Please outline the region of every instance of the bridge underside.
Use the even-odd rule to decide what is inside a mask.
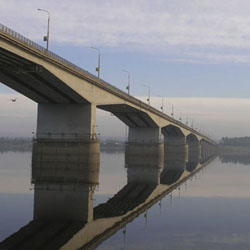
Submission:
[[[113,114],[128,126],[132,128],[138,128],[136,127],[145,128],[155,128],[159,127],[157,125],[148,114],[130,106],[125,104],[115,104],[113,105],[102,105],[96,106],[99,108],[112,113]]]
[[[85,99],[50,72],[43,67],[32,62],[8,51],[0,48],[0,81],[9,87],[26,96],[34,101],[38,103],[65,104],[79,104],[88,103]]]

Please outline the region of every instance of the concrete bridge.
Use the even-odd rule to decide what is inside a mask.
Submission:
[[[60,151],[60,156],[71,155],[69,159],[63,161],[73,163],[79,156],[79,150],[81,150],[81,161],[87,162],[95,157],[98,162],[99,148],[99,142],[96,136],[96,107],[112,113],[129,127],[128,140],[129,150],[136,156],[142,154],[154,154],[158,156],[164,156],[164,151],[179,147],[191,153],[201,150],[201,144],[203,150],[202,154],[206,154],[213,149],[215,142],[206,136],[150,106],[131,96],[53,53],[3,25],[0,24],[0,82],[38,103],[37,135],[33,151],[33,162],[44,161],[45,163],[60,160],[52,157],[56,151]]]

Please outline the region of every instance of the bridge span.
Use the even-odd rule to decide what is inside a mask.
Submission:
[[[61,157],[67,155],[70,162],[87,162],[91,159],[99,160],[99,141],[96,135],[96,107],[112,113],[129,127],[127,150],[136,156],[142,154],[153,154],[163,157],[165,151],[180,148],[192,155],[197,150],[203,154],[207,154],[214,149],[215,142],[211,139],[190,127],[170,117],[162,112],[126,93],[62,58],[5,26],[0,24],[0,82],[38,103],[37,122],[37,134],[33,149],[33,163],[41,162],[41,152],[43,161],[47,163],[56,160],[55,151]]]

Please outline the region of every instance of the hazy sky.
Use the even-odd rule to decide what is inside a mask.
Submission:
[[[166,96],[165,103],[170,103],[164,108],[169,110],[172,102],[176,108],[176,118],[180,112],[194,118],[201,127],[217,137],[233,134],[234,136],[249,135],[250,95],[250,2],[246,0],[200,0],[136,0],[101,0],[44,1],[32,0],[0,0],[0,22],[18,32],[43,45],[42,37],[46,34],[47,17],[46,13],[37,11],[37,7],[49,10],[51,14],[50,49],[94,74],[97,61],[96,51],[90,49],[91,45],[101,48],[102,60],[101,78],[124,90],[126,86],[127,76],[122,70],[127,70],[131,72],[131,93],[136,96],[146,96],[147,90],[142,84],[150,85],[152,96]],[[0,135],[12,133],[28,134],[35,129],[35,105],[21,96],[18,101],[23,106],[9,102],[6,94],[14,94],[12,90],[0,84],[1,103],[0,110]],[[111,118],[102,114],[103,118],[99,128],[103,134],[110,135],[106,124]],[[159,109],[160,103],[159,98],[151,103]]]

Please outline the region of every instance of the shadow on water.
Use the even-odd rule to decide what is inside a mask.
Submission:
[[[18,250],[19,249],[44,249],[48,250],[53,249],[93,249],[98,246],[101,242],[108,238],[121,228],[145,211],[184,182],[191,176],[211,162],[215,158],[211,155],[201,160],[199,151],[192,148],[188,153],[185,149],[165,152],[165,159],[157,159],[151,155],[146,156],[142,154],[139,158],[130,157],[128,149],[125,158],[125,165],[127,172],[127,184],[105,203],[94,206],[94,193],[99,181],[99,165],[94,161],[88,161],[87,165],[64,166],[64,171],[54,163],[49,167],[45,164],[32,163],[32,182],[34,186],[34,211],[33,220],[0,243],[0,249]]]

